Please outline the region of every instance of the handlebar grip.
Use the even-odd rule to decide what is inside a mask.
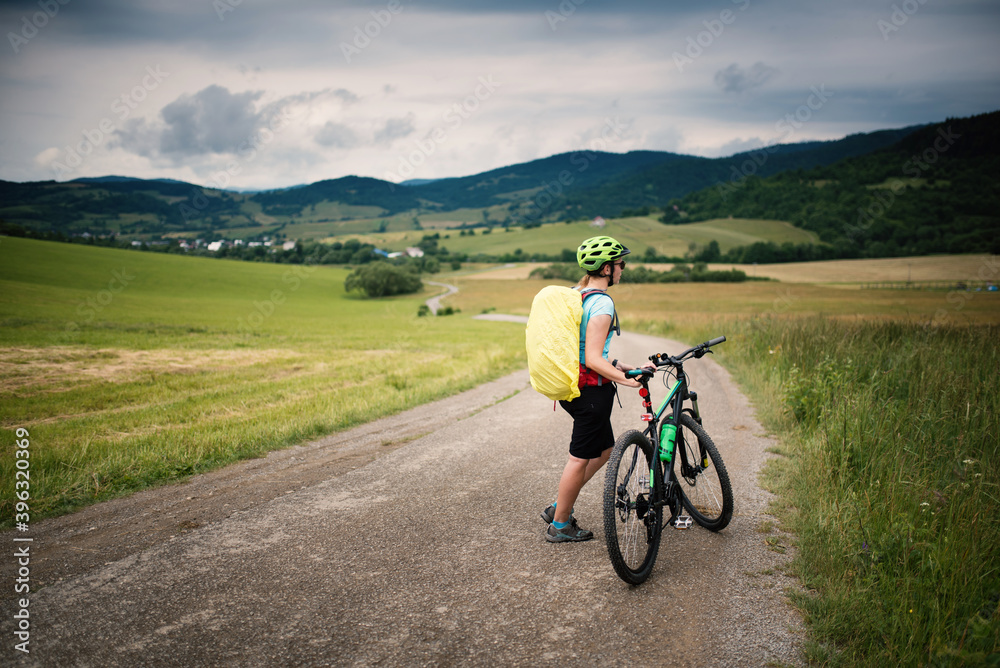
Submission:
[[[725,336],[721,336],[711,340],[706,343],[706,347],[711,347],[719,344],[727,340]]]

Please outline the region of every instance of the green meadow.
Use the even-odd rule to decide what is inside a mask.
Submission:
[[[391,414],[482,383],[523,365],[523,342],[509,336],[509,328],[464,317],[417,318],[418,306],[432,293],[367,301],[344,294],[345,269],[216,260],[0,237],[0,426],[9,444],[18,428],[29,430],[31,447],[31,518],[36,519],[173,480]],[[0,455],[0,514],[6,527],[13,521],[14,450],[5,447]]]
[[[484,236],[482,228],[474,230],[475,234],[463,236],[456,230],[433,230],[445,237],[440,243],[453,253],[502,255],[514,253],[518,248],[525,252],[557,255],[564,249],[575,249],[582,239],[601,234],[611,235],[640,255],[650,246],[663,256],[683,257],[692,243],[703,246],[714,240],[718,241],[721,251],[762,241],[801,243],[818,243],[815,235],[783,221],[735,219],[722,219],[682,225],[666,225],[651,217],[633,217],[609,220],[604,228],[594,228],[589,221],[544,224],[533,228],[511,227],[506,229],[496,228]],[[355,235],[363,241],[392,250],[398,250],[415,245],[432,230],[424,230],[391,228],[387,233]]]

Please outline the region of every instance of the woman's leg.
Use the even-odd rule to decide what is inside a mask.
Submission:
[[[582,459],[570,455],[562,475],[559,485],[554,521],[561,522],[568,522],[571,511],[582,488],[606,463],[611,453],[611,447],[601,453],[600,457],[593,459]]]
[[[570,454],[559,483],[554,521],[563,523],[569,521],[569,517],[579,493],[586,481],[586,476],[589,460],[575,457]]]
[[[607,462],[610,456],[612,448],[606,448],[598,458],[588,460],[585,476],[584,484],[586,484]]]

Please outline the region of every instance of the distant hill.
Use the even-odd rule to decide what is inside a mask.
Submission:
[[[265,192],[236,192],[215,190],[173,180],[142,180],[124,176],[86,178],[68,182],[0,182],[0,221],[29,228],[66,233],[118,234],[131,238],[150,239],[166,236],[251,238],[276,233],[295,238],[315,238],[386,231],[493,225],[537,225],[544,222],[646,214],[671,209],[680,199],[692,221],[727,217],[784,220],[782,208],[755,211],[753,216],[708,203],[709,196],[691,194],[753,179],[830,166],[842,160],[877,154],[928,131],[927,125],[854,135],[835,141],[778,145],[715,159],[652,151],[617,153],[574,151],[469,176],[394,184],[374,178],[351,176]],[[819,228],[794,223],[819,234]]]
[[[147,180],[132,177],[115,175],[110,175],[99,177],[80,177],[69,182],[72,183],[81,183],[90,184],[99,183],[138,182],[143,182]],[[151,181],[166,183],[183,184],[186,182],[173,179],[152,179]]]
[[[637,173],[611,180],[593,189],[572,190],[566,195],[563,207],[565,217],[572,218],[588,215],[590,211],[603,212],[602,215],[616,216],[625,210],[661,206],[671,199],[746,175],[768,176],[792,169],[809,168],[831,164],[843,159],[873,152],[898,142],[923,126],[913,126],[907,128],[852,135],[840,140],[824,142],[807,142],[799,144],[775,145],[722,158],[714,159],[685,156],[663,162]]]
[[[683,158],[679,155],[653,151],[635,151],[623,154],[587,151],[576,151],[497,169],[467,177],[443,179],[411,188],[421,198],[433,203],[442,209],[475,208],[506,205],[516,212],[519,204],[530,201],[540,192],[554,193],[558,200],[562,193],[589,188],[659,165]]]
[[[431,183],[439,179],[409,179],[401,182],[397,185],[406,186],[412,186],[423,185]]]
[[[266,214],[274,216],[292,215],[300,213],[304,208],[326,201],[349,205],[376,206],[380,207],[388,213],[419,209],[421,205],[416,189],[403,187],[378,179],[354,176],[349,176],[338,179],[322,181],[298,188],[273,191],[254,195],[251,200],[260,204]]]
[[[1000,253],[1000,111],[922,127],[881,150],[812,169],[793,168],[769,177],[750,176],[678,197],[665,206],[664,222],[679,224],[722,218],[768,218],[784,220],[818,235],[827,246],[783,250],[763,247],[727,258],[733,261],[765,262],[843,257],[885,257],[942,253]]]

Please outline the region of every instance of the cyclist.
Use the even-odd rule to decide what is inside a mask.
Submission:
[[[578,265],[587,272],[575,288],[581,291],[600,290],[603,294],[594,295],[584,301],[580,330],[580,396],[572,401],[560,401],[561,405],[574,419],[568,460],[560,480],[556,502],[542,512],[542,518],[549,524],[544,537],[550,542],[585,541],[594,537],[591,531],[580,528],[572,514],[572,508],[582,488],[607,462],[614,444],[611,420],[612,404],[616,391],[615,383],[637,388],[641,386],[638,382],[627,378],[624,372],[636,368],[616,360],[608,361],[609,348],[613,331],[620,333],[612,299],[606,293],[607,289],[619,282],[626,263],[622,258],[631,251],[612,237],[598,236],[584,240],[577,252]]]

